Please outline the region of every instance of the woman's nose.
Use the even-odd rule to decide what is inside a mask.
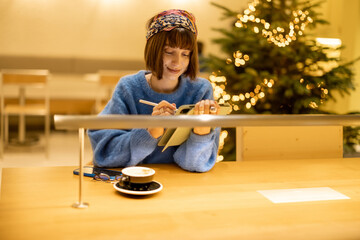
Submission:
[[[180,63],[181,57],[179,54],[175,54],[173,58],[172,59],[172,63],[177,65],[178,64]]]

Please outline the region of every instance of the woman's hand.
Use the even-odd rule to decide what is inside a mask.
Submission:
[[[218,103],[216,101],[210,100],[202,100],[196,104],[194,110],[194,115],[209,114],[214,115],[218,115],[220,107]],[[194,133],[200,135],[205,135],[210,133],[211,129],[211,127],[195,127],[193,130]]]
[[[152,116],[167,116],[174,115],[176,110],[176,104],[174,103],[170,104],[170,103],[164,100],[163,100],[153,108]],[[155,138],[158,138],[164,134],[164,128],[160,128],[162,127],[158,128],[149,128],[147,129],[151,136]]]

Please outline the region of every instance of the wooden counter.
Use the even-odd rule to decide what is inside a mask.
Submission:
[[[117,192],[110,183],[94,181],[90,178],[84,178],[84,201],[90,204],[89,209],[76,209],[69,207],[77,200],[78,188],[78,177],[72,174],[73,167],[15,168],[3,168],[0,208],[0,240],[17,239],[173,239],[327,239],[360,239],[360,158],[348,159],[276,160],[240,162],[219,162],[209,173],[192,173],[184,171],[174,165],[148,165],[156,170],[156,180],[163,184],[163,190],[155,195],[130,197]],[[329,187],[351,198],[351,199],[274,204],[259,193],[257,190],[303,188],[310,187]]]

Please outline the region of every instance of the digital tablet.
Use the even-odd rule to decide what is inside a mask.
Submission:
[[[158,142],[158,146],[164,146],[163,152],[166,148],[170,146],[174,146],[179,145],[186,141],[190,134],[192,129],[192,127],[181,127],[177,128],[171,128],[167,129],[162,137]],[[194,111],[195,104],[190,104],[188,105],[183,105],[178,108],[175,115],[192,115]],[[219,115],[226,115],[230,113],[232,109],[230,104],[224,103],[226,104],[220,104],[219,103],[220,107]]]

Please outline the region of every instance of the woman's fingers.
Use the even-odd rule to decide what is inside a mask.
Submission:
[[[194,114],[196,115],[207,114],[217,115],[219,112],[220,107],[219,105],[216,101],[206,99],[208,100],[202,100],[195,104],[194,110]],[[158,115],[162,116],[174,115],[176,110],[176,105],[163,100],[158,105],[153,108],[153,112],[152,115]]]
[[[164,116],[170,115],[174,115],[176,110],[176,104],[174,103],[170,104],[170,103],[164,100],[163,100],[153,108],[153,112],[152,115],[166,115]]]
[[[210,101],[209,100],[205,100],[204,103],[204,114],[209,114],[210,108]]]
[[[212,100],[201,100],[195,105],[194,112],[195,115],[206,114],[212,114],[217,115],[219,111],[220,106],[219,105],[216,101]]]
[[[210,105],[210,114],[214,114],[215,115],[219,114],[220,106],[216,101],[212,101]]]

